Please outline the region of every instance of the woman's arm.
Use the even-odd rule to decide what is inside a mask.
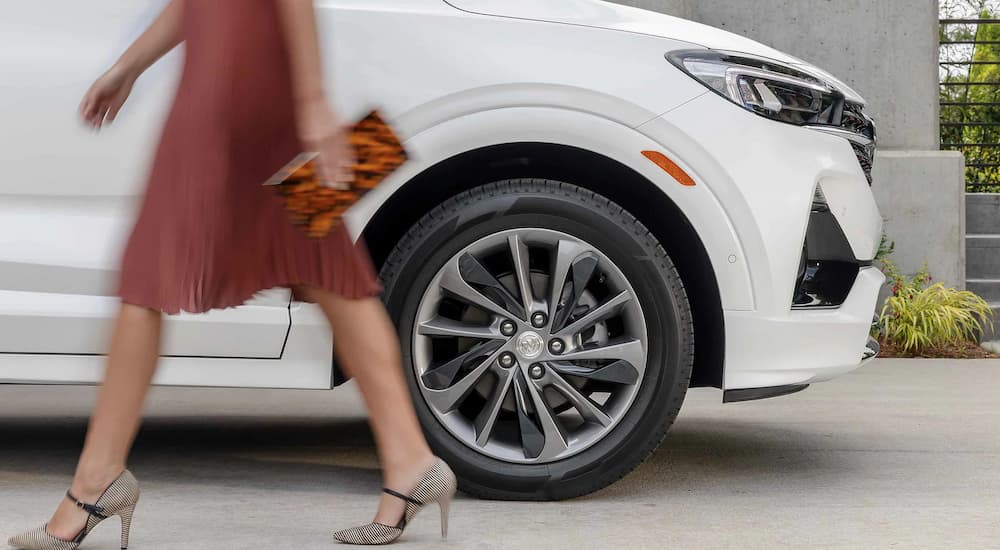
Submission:
[[[171,0],[151,25],[126,51],[112,67],[94,83],[85,95],[80,106],[80,113],[85,122],[96,128],[100,128],[104,123],[113,121],[129,96],[135,80],[148,68],[182,41],[182,10],[183,0]]]
[[[124,53],[115,65],[122,70],[136,75],[140,75],[158,60],[182,42],[182,16],[183,0],[171,0],[151,25]]]
[[[323,72],[314,5],[312,0],[277,0],[284,35],[291,63],[293,89],[295,98],[298,103],[325,100],[323,85]]]
[[[327,99],[324,87],[323,68],[313,0],[276,0],[291,66],[292,89],[300,138],[307,148],[320,153],[319,167],[324,179],[330,184],[349,182],[353,175],[351,168],[354,163],[354,155],[349,143],[345,129],[339,122]]]

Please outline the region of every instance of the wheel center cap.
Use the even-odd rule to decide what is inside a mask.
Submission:
[[[516,343],[516,347],[518,354],[524,358],[529,359],[535,358],[541,354],[544,346],[544,341],[540,335],[535,332],[530,331],[526,331],[519,336]]]

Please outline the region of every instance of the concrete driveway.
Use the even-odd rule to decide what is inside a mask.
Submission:
[[[438,540],[436,510],[420,516],[400,547],[475,549],[508,548],[580,549],[589,548],[1000,548],[1000,361],[879,361],[858,372],[787,398],[722,406],[719,391],[694,390],[666,444],[647,463],[618,484],[590,497],[563,503],[485,502],[464,498],[453,507],[452,539]],[[143,495],[132,532],[132,550],[334,548],[331,530],[367,521],[374,508],[379,481],[373,449],[356,393],[349,387],[333,392],[308,392],[158,388],[153,393],[148,420],[130,465],[143,483]],[[0,386],[0,536],[41,523],[68,485],[94,388]],[[82,548],[117,549],[117,519],[96,530]]]

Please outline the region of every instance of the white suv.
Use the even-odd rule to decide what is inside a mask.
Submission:
[[[602,488],[634,468],[661,442],[690,387],[720,387],[727,402],[781,395],[854,369],[878,351],[867,336],[883,276],[873,265],[883,224],[869,187],[876,132],[859,94],[822,70],[750,40],[676,18],[592,0],[322,0],[320,18],[339,109],[360,116],[373,103],[391,115],[415,159],[351,212],[350,226],[365,240],[382,275],[386,302],[400,330],[407,375],[423,425],[437,453],[454,466],[467,492],[492,498],[567,498]],[[153,0],[91,0],[87,2],[17,2],[5,8],[0,31],[0,383],[88,383],[100,380],[117,264],[176,73],[176,56],[148,73],[119,123],[96,137],[78,125],[73,114],[82,92],[160,4]],[[315,307],[290,301],[289,291],[274,288],[236,309],[169,317],[159,384],[330,389],[344,381],[335,367],[325,321]]]

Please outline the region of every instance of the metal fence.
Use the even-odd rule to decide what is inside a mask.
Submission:
[[[1000,192],[1000,19],[941,19],[940,44],[941,148],[960,151],[966,156],[966,183],[969,191],[984,192]]]

